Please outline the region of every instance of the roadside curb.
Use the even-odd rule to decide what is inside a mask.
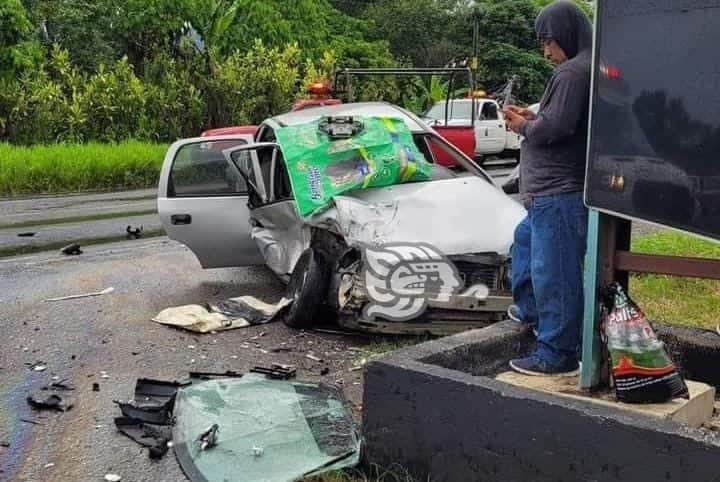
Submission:
[[[0,202],[15,201],[26,201],[36,199],[49,199],[71,197],[111,194],[127,194],[138,193],[138,196],[129,196],[128,198],[141,200],[155,198],[157,194],[157,190],[153,187],[145,188],[127,190],[114,190],[80,191],[61,193],[43,194],[45,193],[32,194],[13,196],[0,196]],[[139,193],[143,191],[152,191],[152,193],[148,192],[141,194]]]

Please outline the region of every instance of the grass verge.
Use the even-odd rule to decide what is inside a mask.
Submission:
[[[666,276],[662,275],[632,275],[630,282],[630,294],[647,314],[650,319],[670,323],[714,329],[720,321],[720,281]],[[648,235],[640,236],[633,240],[632,248],[635,252],[649,254],[659,254],[720,259],[720,243],[703,240],[692,236],[669,231],[664,231]]]
[[[102,144],[98,143],[25,146],[16,146],[0,142],[0,196],[69,192],[106,189],[129,189],[153,186],[157,183],[167,145],[132,141],[115,144]]]

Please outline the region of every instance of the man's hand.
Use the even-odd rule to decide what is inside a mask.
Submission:
[[[507,117],[509,113],[513,113],[522,117],[527,120],[535,120],[536,116],[530,109],[524,108],[517,106],[513,105],[509,105],[503,108],[503,112]]]
[[[506,124],[509,129],[514,132],[519,134],[523,125],[529,120],[524,117],[508,109],[507,111],[504,111],[506,119]]]

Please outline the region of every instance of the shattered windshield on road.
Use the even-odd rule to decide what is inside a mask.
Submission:
[[[263,376],[248,374],[241,378],[210,380],[183,388],[178,392],[175,411],[176,421],[173,437],[178,458],[186,474],[193,482],[237,480],[240,473],[243,480],[290,482],[318,473],[358,465],[360,453],[360,437],[339,391],[331,386],[305,382],[270,380]],[[207,436],[201,440],[201,434],[213,434],[212,444],[208,444]]]

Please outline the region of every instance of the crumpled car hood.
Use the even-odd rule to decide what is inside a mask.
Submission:
[[[321,227],[342,235],[349,245],[368,244],[377,246],[390,243],[426,243],[432,245],[445,255],[491,252],[509,256],[515,229],[526,214],[524,207],[481,178],[469,177],[396,185],[388,187],[356,191],[334,198],[335,206],[305,222],[298,216],[291,201],[265,206],[252,213],[264,226],[252,229],[252,236],[258,243],[268,266],[282,278],[290,273],[303,250],[310,246],[309,226]]]
[[[351,244],[364,243],[374,245],[409,242],[421,242],[433,245],[446,255],[491,252],[508,255],[513,241],[514,230],[526,214],[525,209],[498,189],[476,176],[430,182],[398,185],[380,189],[354,192],[350,195],[335,197],[335,208],[327,212],[325,216],[334,217],[335,228]]]

